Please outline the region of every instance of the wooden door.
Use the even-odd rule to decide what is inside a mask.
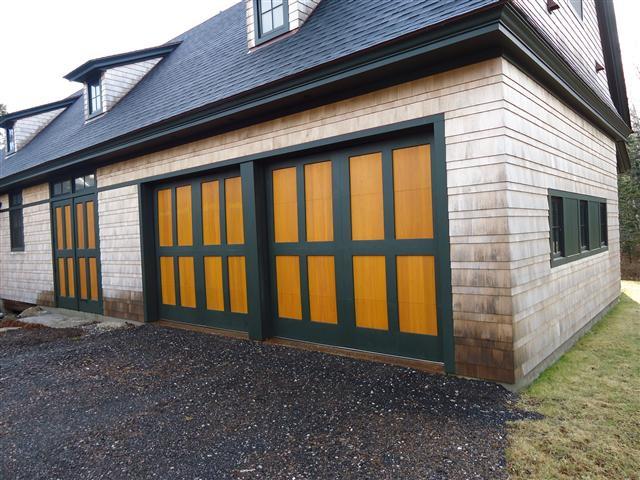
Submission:
[[[102,302],[100,272],[97,202],[95,195],[88,195],[64,200],[53,203],[53,228],[54,268],[56,279],[56,300],[59,307],[89,312],[102,313]]]
[[[392,140],[274,164],[267,171],[268,215],[273,301],[273,329],[276,336],[438,361],[442,361],[441,317],[438,313],[437,263],[439,246],[445,248],[447,239],[439,235],[435,224],[430,147],[431,137]]]
[[[246,268],[246,252],[241,180],[237,173],[228,173],[162,184],[154,189],[155,235],[158,275],[158,301],[160,318],[227,329],[247,331],[248,311]]]

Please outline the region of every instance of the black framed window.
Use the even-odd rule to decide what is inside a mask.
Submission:
[[[102,91],[100,75],[88,81],[88,99],[89,115],[94,115],[98,114],[102,112]]]
[[[14,192],[9,195],[10,219],[10,235],[11,251],[24,251],[24,227],[22,202],[23,204],[22,195],[22,191]]]
[[[288,21],[288,0],[256,0],[254,4],[256,8],[256,13],[258,32],[258,38],[265,39],[271,38],[277,34],[286,30]]]
[[[583,17],[583,1],[581,0],[569,0],[569,2],[572,6],[576,13],[579,17],[581,20]]]
[[[600,225],[600,246],[608,246],[608,236],[607,213],[607,207],[606,203],[599,203]]]
[[[579,228],[580,248],[581,252],[589,249],[589,203],[585,200],[579,200]]]
[[[16,148],[15,137],[15,131],[13,126],[9,126],[11,127],[7,127],[6,131],[7,143],[7,153],[11,153],[15,152]]]
[[[606,210],[606,200],[601,198],[549,189],[549,213],[551,266],[554,267],[599,253],[607,250],[608,246]]]
[[[553,196],[551,199],[551,230],[552,252],[553,257],[560,257],[564,256],[564,242],[563,219],[563,201],[562,197]]]
[[[51,188],[52,196],[56,197],[59,196],[82,192],[96,188],[96,176],[94,172],[90,174],[84,175],[73,178],[73,180],[67,179],[53,183]]]

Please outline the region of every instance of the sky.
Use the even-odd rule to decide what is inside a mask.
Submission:
[[[4,103],[10,112],[62,99],[78,90],[79,84],[65,80],[63,76],[89,59],[159,45],[200,23],[238,2],[238,0],[112,0],[93,4],[84,0],[4,0],[0,9],[0,103]],[[638,33],[640,14],[640,0],[615,0],[619,33],[630,102],[640,114],[640,37]]]

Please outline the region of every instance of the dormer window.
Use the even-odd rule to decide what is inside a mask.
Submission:
[[[255,0],[255,9],[258,13],[257,18],[258,36],[259,40],[267,40],[287,31],[288,17],[288,1],[282,0]]]
[[[89,115],[92,116],[97,115],[101,113],[103,109],[101,80],[100,76],[96,76],[87,82],[88,93],[89,97],[88,99]]]
[[[13,126],[9,126],[6,130],[7,138],[7,154],[10,154],[15,152],[16,148],[15,135],[15,131]]]

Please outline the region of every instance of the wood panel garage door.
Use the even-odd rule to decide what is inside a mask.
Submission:
[[[248,309],[246,267],[246,256],[241,181],[239,173],[180,181],[159,186],[154,189],[155,238],[157,261],[159,314],[161,318],[236,330],[246,330]]]
[[[274,332],[276,336],[437,361],[442,361],[442,315],[438,314],[439,300],[447,289],[438,288],[438,251],[446,247],[447,237],[439,235],[434,206],[446,209],[446,205],[434,203],[430,139],[421,139],[390,141],[274,164],[267,170],[270,251]]]

